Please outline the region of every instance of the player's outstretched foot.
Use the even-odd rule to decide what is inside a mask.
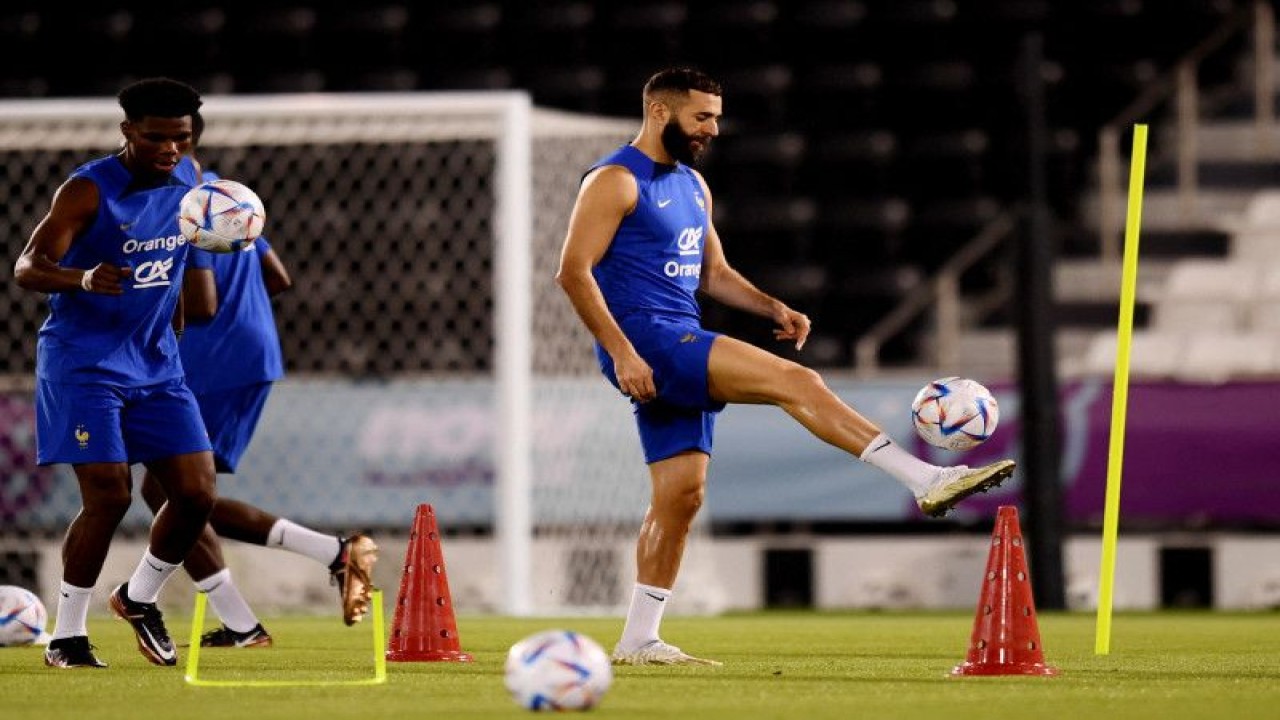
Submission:
[[[162,614],[154,603],[143,603],[130,600],[127,593],[127,583],[118,586],[109,596],[109,606],[118,617],[129,622],[134,630],[139,650],[150,662],[159,665],[172,666],[177,664],[177,653],[165,626]]]
[[[1012,475],[1016,465],[1014,461],[1005,459],[976,469],[962,465],[942,468],[934,482],[917,500],[918,505],[923,513],[932,517],[943,517],[960,501],[974,494],[987,491],[998,486]]]
[[[660,640],[654,640],[633,651],[624,651],[620,645],[615,647],[611,660],[612,665],[693,665],[716,666],[723,665],[718,661],[694,657],[683,652],[677,647]]]
[[[349,626],[362,620],[369,611],[373,585],[371,575],[378,558],[378,547],[370,537],[360,533],[356,533],[346,538],[340,538],[340,549],[337,557],[330,566],[331,582],[338,587],[344,623]]]
[[[272,646],[273,640],[260,623],[249,631],[239,632],[225,626],[209,631],[202,635],[200,642],[200,647],[222,647],[239,648],[260,647],[264,648]]]
[[[74,636],[50,640],[44,654],[44,661],[47,666],[59,668],[72,668],[83,667],[102,668],[107,667],[107,663],[101,661],[93,653],[94,647],[90,644],[87,636]]]

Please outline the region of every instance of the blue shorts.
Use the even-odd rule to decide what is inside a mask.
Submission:
[[[153,385],[135,388],[124,388],[101,384],[65,384],[38,379],[36,387],[36,435],[38,464],[139,463],[209,450],[211,446],[194,396],[181,377]]]
[[[711,399],[708,388],[708,359],[712,344],[720,334],[703,329],[694,320],[678,320],[633,314],[619,323],[626,336],[653,371],[657,397],[648,403],[632,403],[646,462],[653,463],[690,450],[711,453],[716,414],[726,406]],[[597,345],[597,355],[603,374],[614,386],[618,386],[611,356]]]
[[[273,383],[268,381],[260,383],[210,391],[197,396],[199,407],[213,448],[216,471],[222,473],[234,473],[241,457],[247,448],[258,424]]]

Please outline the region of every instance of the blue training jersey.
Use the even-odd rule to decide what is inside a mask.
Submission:
[[[211,321],[199,323],[188,322],[180,346],[182,360],[187,376],[187,383],[194,393],[201,394],[208,391],[278,380],[284,375],[283,358],[270,297],[263,279],[262,259],[272,249],[266,237],[261,237],[239,253],[214,253],[195,248],[191,250],[189,262],[192,269],[208,269],[213,271],[218,297],[218,309]],[[215,179],[218,175],[206,170],[203,176],[204,181]]]
[[[697,319],[701,316],[696,294],[700,281],[705,237],[709,223],[703,189],[694,172],[683,164],[667,165],[657,163],[631,145],[624,145],[593,164],[592,169],[607,165],[619,165],[628,169],[636,179],[639,193],[635,209],[622,220],[607,251],[593,269],[593,274],[614,317],[620,321],[630,314],[638,312],[659,316]]]
[[[74,239],[60,265],[87,270],[101,263],[132,267],[132,273],[122,280],[123,295],[115,296],[81,291],[49,293],[49,314],[37,336],[37,377],[60,383],[106,383],[124,387],[141,387],[180,377],[183,371],[172,326],[189,247],[177,227],[178,206],[190,182],[186,170],[177,171],[158,187],[133,187],[134,178],[116,155],[87,162],[72,172],[71,177],[87,178],[99,188],[99,212],[90,227]]]

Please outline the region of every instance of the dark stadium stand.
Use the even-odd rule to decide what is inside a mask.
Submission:
[[[821,320],[833,351],[809,362],[845,365],[852,340],[901,296],[904,284],[926,276],[1004,207],[1022,199],[1027,186],[1024,131],[1027,115],[1016,73],[1020,44],[1029,31],[1043,34],[1047,55],[1043,68],[1050,138],[1049,192],[1066,254],[1095,252],[1097,237],[1077,218],[1080,197],[1090,180],[1098,127],[1245,0],[996,0],[976,4],[948,0],[650,0],[622,3],[563,0],[497,0],[489,2],[347,3],[224,2],[185,11],[180,5],[135,10],[111,4],[70,12],[57,3],[9,2],[0,13],[0,97],[108,96],[130,78],[158,74],[178,76],[211,93],[527,88],[539,106],[636,117],[640,85],[651,70],[670,63],[696,63],[722,78],[726,87],[724,132],[706,172],[718,196],[717,221],[733,261]],[[745,337],[762,337],[757,320],[710,307],[707,322]],[[1243,47],[1204,64],[1200,82],[1210,85],[1232,81]],[[87,61],[54,71],[68,37]],[[1239,181],[1234,169],[1210,167],[1205,177]],[[1168,169],[1152,164],[1152,183],[1168,182]],[[1246,182],[1277,180],[1271,166]],[[910,342],[888,348],[889,355],[913,353]]]

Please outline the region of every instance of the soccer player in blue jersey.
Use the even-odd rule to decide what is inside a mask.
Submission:
[[[213,446],[216,471],[233,474],[253,435],[274,382],[284,376],[284,367],[271,299],[293,285],[288,270],[266,237],[261,237],[240,253],[214,253],[192,249],[183,285],[185,331],[179,345],[188,385],[196,397]],[[203,635],[202,647],[268,647],[273,640],[240,593],[222,556],[219,537],[293,551],[326,564],[339,590],[344,620],[349,626],[362,619],[369,609],[372,568],[377,559],[377,548],[372,539],[360,532],[345,538],[320,533],[220,493],[200,540],[183,563],[199,591],[204,592],[224,625]],[[153,511],[161,507],[166,499],[157,478],[147,472],[141,491]],[[216,179],[216,173],[195,167],[200,181]],[[203,129],[202,116],[195,114],[195,145]]]
[[[43,659],[52,667],[105,667],[94,653],[86,629],[87,606],[114,533],[131,502],[131,464],[141,463],[155,476],[168,500],[152,523],[149,546],[128,582],[115,588],[108,598],[112,611],[132,624],[140,651],[151,663],[174,666],[178,657],[155,602],[164,583],[183,562],[206,522],[216,497],[213,453],[194,397],[185,383],[173,324],[179,315],[181,280],[190,250],[179,232],[176,211],[189,185],[174,173],[191,148],[193,116],[202,104],[200,94],[188,85],[166,78],[147,78],[124,87],[117,96],[126,117],[120,125],[125,143],[120,151],[78,166],[60,187],[15,264],[14,275],[19,287],[48,295],[49,313],[38,334],[36,382],[37,460],[40,465],[67,463],[74,467],[83,507],[68,527],[63,547],[64,566],[54,630]]]
[[[635,139],[597,161],[583,177],[562,251],[557,280],[593,337],[603,375],[631,401],[651,479],[651,502],[641,526],[637,548],[637,579],[623,632],[612,657],[614,664],[719,664],[689,655],[660,639],[659,626],[677,576],[690,526],[703,500],[716,416],[728,403],[771,404],[782,408],[815,436],[883,470],[911,490],[924,514],[940,517],[964,497],[997,486],[1012,474],[1015,464],[1008,459],[977,469],[934,466],[910,454],[832,392],[817,372],[740,340],[701,328],[697,293],[776,322],[775,338],[802,348],[811,328],[809,318],[755,287],[728,263],[713,223],[713,195],[695,166],[718,133],[723,101],[720,83],[695,68],[670,68],[652,75],[643,89],[643,124]]]

